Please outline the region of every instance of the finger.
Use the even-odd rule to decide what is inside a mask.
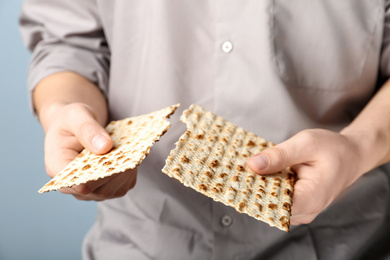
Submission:
[[[297,134],[297,135],[280,144],[273,147],[265,150],[260,153],[253,156],[247,162],[249,167],[256,173],[261,174],[270,174],[278,172],[288,167],[304,163],[310,163],[313,159],[314,153],[310,145],[307,145],[308,139],[310,139],[303,134]]]
[[[130,170],[125,172],[117,174],[114,177],[110,182],[103,185],[94,190],[94,194],[95,194],[100,198],[106,199],[113,198],[121,197],[125,195],[130,189],[134,187],[136,180],[137,175],[136,170]]]
[[[95,181],[92,181],[78,185],[75,185],[69,188],[61,188],[60,191],[65,194],[70,194],[76,196],[89,196],[97,189],[103,185],[110,182],[115,176],[115,175],[99,179]]]
[[[91,111],[84,105],[74,104],[67,112],[67,120],[66,124],[68,129],[74,134],[83,147],[87,148],[87,149],[96,154],[103,154],[108,152],[113,146],[113,142],[111,138],[105,130],[99,123],[96,119]]]
[[[330,202],[327,196],[326,196],[330,191],[321,184],[325,181],[321,181],[321,174],[312,167],[307,165],[303,165],[298,167],[294,167],[294,170],[299,172],[302,177],[295,182],[294,188],[293,201],[292,206],[291,217],[290,221],[292,225],[307,224],[313,221],[317,216]]]
[[[74,196],[80,200],[92,200],[99,201],[124,196],[130,189],[134,187],[136,180],[137,175],[136,170],[130,170],[123,173],[119,173],[112,176],[97,180],[97,181],[90,182],[80,185],[73,186],[72,188],[64,188],[59,191],[65,194],[70,194]]]
[[[313,201],[313,197],[317,198],[316,196],[312,196],[309,198],[307,198],[307,191],[305,191],[305,186],[310,186],[304,184],[305,180],[298,180],[295,185],[291,212],[290,223],[293,225],[307,224],[313,221],[318,214],[315,210],[316,205],[316,201]]]

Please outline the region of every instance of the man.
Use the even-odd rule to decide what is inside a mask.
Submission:
[[[272,173],[292,165],[298,176],[294,194],[291,223],[297,226],[289,234],[285,234],[191,190],[160,172],[172,145],[183,131],[183,127],[176,123],[155,147],[150,156],[138,169],[91,183],[60,190],[78,199],[100,201],[97,221],[85,240],[83,255],[85,259],[282,259],[353,259],[367,256],[366,249],[380,237],[380,231],[385,226],[389,201],[389,172],[379,166],[390,161],[390,84],[386,81],[390,75],[389,22],[389,1],[379,0],[271,1],[203,0],[119,1],[87,0],[83,1],[31,0],[24,3],[21,19],[21,28],[26,44],[34,52],[28,77],[33,106],[46,132],[45,161],[48,174],[53,177],[85,147],[95,153],[102,154],[110,150],[113,143],[103,127],[108,121],[146,113],[180,102],[184,108],[193,102],[259,135],[280,144],[249,159],[248,164],[258,174]]]

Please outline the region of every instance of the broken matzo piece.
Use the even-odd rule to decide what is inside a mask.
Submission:
[[[184,184],[207,196],[234,208],[241,213],[245,213],[255,218],[285,231],[289,231],[293,189],[295,178],[294,172],[289,168],[275,174],[262,176],[256,174],[250,170],[246,163],[250,156],[254,155],[274,145],[274,144],[245,130],[230,122],[196,105],[191,105],[191,107],[183,112],[181,119],[187,126],[187,130],[180,138],[175,147],[171,152],[162,171],[171,177],[175,178]]]
[[[136,168],[146,157],[149,153],[152,145],[168,130],[170,124],[166,119],[178,109],[179,104],[148,114],[129,118],[117,121],[113,121],[107,125],[106,129],[113,141],[113,147],[111,151],[106,154],[100,155],[96,155],[85,149],[56,176],[38,191],[41,193],[81,184],[107,177],[127,170]]]

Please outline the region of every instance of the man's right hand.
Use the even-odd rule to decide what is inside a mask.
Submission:
[[[110,151],[113,145],[113,141],[103,127],[106,122],[106,111],[101,109],[106,107],[105,99],[99,89],[90,82],[78,75],[73,73],[60,73],[51,76],[39,84],[34,93],[34,104],[46,133],[45,142],[45,164],[48,175],[53,178],[57,174],[85,148],[96,154],[104,154]],[[137,170],[131,170],[105,178],[68,188],[62,188],[60,192],[73,195],[76,199],[83,200],[95,200],[97,201],[124,196],[136,183]]]

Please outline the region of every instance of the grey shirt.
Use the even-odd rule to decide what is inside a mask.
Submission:
[[[21,29],[26,45],[33,51],[28,80],[30,92],[43,77],[59,71],[75,71],[96,83],[104,92],[108,100],[111,120],[150,112],[180,102],[184,109],[194,102],[257,134],[277,143],[304,129],[311,128],[323,128],[338,131],[348,124],[365,105],[376,90],[379,80],[388,78],[390,73],[390,21],[389,0],[324,0],[320,1],[298,0],[159,0],[151,1],[129,0],[124,1],[92,0],[75,1],[49,0],[26,0],[21,15]],[[83,259],[327,259],[357,259],[379,239],[388,217],[389,195],[388,171],[377,169],[361,178],[311,224],[294,227],[290,233],[282,232],[193,191],[161,173],[165,159],[185,128],[178,120],[180,110],[172,119],[172,128],[153,149],[150,155],[140,167],[136,187],[124,197],[99,203],[97,220],[84,242]]]

